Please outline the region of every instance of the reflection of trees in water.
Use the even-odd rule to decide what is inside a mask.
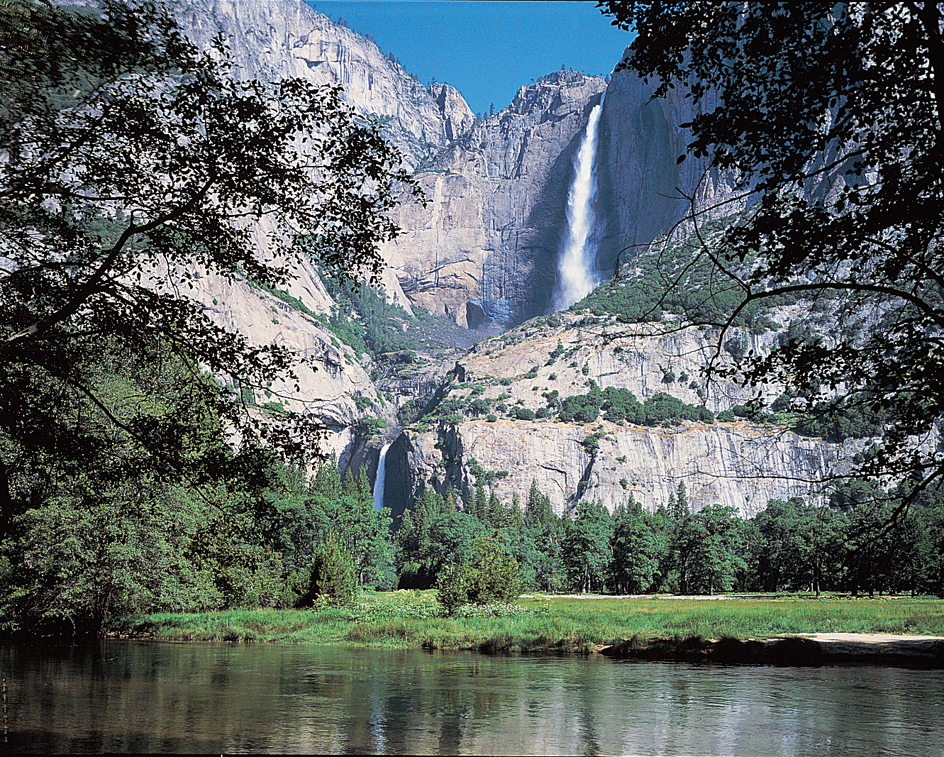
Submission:
[[[578,730],[584,755],[598,755],[605,751],[601,749],[598,729],[598,719],[602,716],[606,716],[606,703],[600,701],[600,688],[594,679],[599,671],[597,665],[589,665],[579,670],[577,678],[580,684],[576,690],[578,723]]]
[[[30,739],[28,747],[42,753],[103,752],[186,752],[503,753],[821,753],[824,743],[861,743],[870,752],[931,753],[940,741],[939,702],[941,671],[821,668],[813,670],[618,662],[600,659],[489,657],[474,654],[305,647],[108,643],[97,649],[50,650],[0,644],[0,671],[16,671],[16,680],[8,676],[12,708],[11,747],[17,751],[17,738]]]

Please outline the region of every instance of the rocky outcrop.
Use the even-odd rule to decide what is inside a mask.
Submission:
[[[705,382],[700,369],[711,359],[721,366],[732,360],[726,352],[717,353],[717,342],[704,330],[696,327],[682,328],[672,322],[661,324],[625,324],[604,316],[598,317],[586,312],[565,312],[529,322],[505,333],[478,343],[458,364],[465,382],[484,386],[482,398],[536,411],[548,405],[547,394],[553,392],[560,398],[587,393],[591,380],[601,388],[613,387],[630,390],[641,403],[659,393],[668,393],[691,405],[704,405],[713,412],[720,412],[747,401],[752,394],[735,384],[717,379]],[[742,338],[746,350],[763,351],[777,337],[774,332],[758,335],[739,329],[731,329]],[[768,387],[767,397],[772,400],[780,393],[781,387]],[[788,318],[794,310],[785,308],[778,316],[782,321]]]
[[[351,30],[338,25],[300,0],[204,0],[178,3],[177,17],[191,38],[205,47],[221,29],[229,39],[240,76],[265,80],[295,77],[306,79],[316,85],[341,85],[343,98],[360,113],[380,120],[385,126],[385,135],[400,148],[408,165],[413,167],[450,142],[471,125],[475,118],[461,95],[449,85],[437,84],[429,90],[377,47],[375,43]]]

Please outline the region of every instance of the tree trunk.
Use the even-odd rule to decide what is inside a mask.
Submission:
[[[0,457],[0,545],[4,542],[9,534],[13,510],[13,504],[9,481],[6,466]]]

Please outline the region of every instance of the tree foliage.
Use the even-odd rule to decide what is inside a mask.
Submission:
[[[357,585],[357,579],[354,562],[347,546],[340,535],[332,531],[327,537],[316,556],[311,572],[310,593],[313,597],[325,601],[334,606],[347,606],[353,603]]]
[[[285,287],[298,263],[311,258],[339,276],[376,276],[382,263],[377,247],[397,233],[386,212],[395,204],[395,185],[415,186],[375,127],[359,118],[341,102],[337,86],[315,87],[300,78],[268,83],[237,79],[223,39],[203,53],[187,42],[166,9],[150,3],[101,1],[79,10],[38,0],[13,0],[0,6],[0,85],[8,105],[7,139],[0,148],[0,364],[0,538],[23,507],[11,478],[27,458],[41,453],[74,456],[79,449],[75,416],[58,409],[87,402],[137,446],[141,466],[189,476],[169,433],[163,442],[154,438],[147,417],[119,412],[95,383],[95,364],[105,345],[128,361],[154,362],[158,353],[171,354],[189,368],[181,375],[208,406],[249,441],[257,438],[298,457],[310,454],[319,429],[312,420],[290,412],[282,423],[264,422],[244,408],[244,390],[264,389],[275,376],[290,379],[298,358],[278,345],[257,346],[214,323],[189,292],[202,275],[251,280],[272,288]],[[197,365],[208,369],[228,390],[200,377]]]
[[[450,614],[460,605],[470,603],[483,605],[493,602],[508,602],[518,597],[521,589],[520,567],[514,556],[508,553],[501,541],[493,537],[483,536],[474,541],[469,562],[462,564],[451,563],[442,570],[437,581],[437,588],[441,603]]]
[[[684,3],[605,1],[600,4],[618,25],[637,32],[623,65],[652,81],[655,98],[676,87],[692,102],[691,139],[686,155],[706,158],[713,169],[728,171],[750,202],[737,221],[710,239],[701,234],[699,255],[740,295],[740,303],[720,323],[723,333],[753,304],[784,295],[828,299],[834,327],[816,338],[790,340],[764,355],[750,355],[728,370],[748,387],[777,382],[797,390],[793,410],[819,412],[859,408],[887,419],[874,454],[862,461],[857,473],[868,476],[917,477],[909,498],[929,486],[938,486],[944,473],[944,452],[928,438],[939,433],[944,407],[944,248],[944,170],[944,6],[930,2],[846,3],[746,3],[712,0]],[[696,230],[705,227],[696,211]]]

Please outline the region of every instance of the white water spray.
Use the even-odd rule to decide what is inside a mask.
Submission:
[[[567,226],[558,261],[558,276],[554,302],[555,310],[565,309],[589,294],[600,281],[595,267],[596,245],[593,239],[596,224],[595,205],[597,194],[597,182],[596,159],[598,139],[598,127],[603,104],[603,94],[600,102],[592,108],[584,135],[574,159],[574,178],[569,191],[566,213]]]
[[[375,510],[379,510],[383,508],[385,476],[385,460],[387,452],[391,443],[387,443],[381,449],[378,460],[378,465],[373,490],[373,505]]]

